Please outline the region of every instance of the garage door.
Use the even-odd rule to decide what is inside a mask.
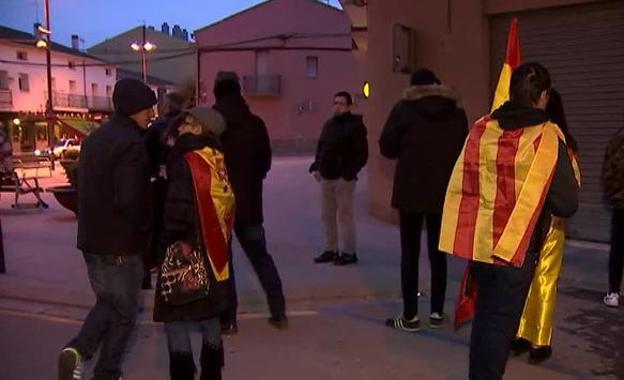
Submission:
[[[581,204],[578,213],[570,222],[568,229],[569,237],[598,241],[608,241],[610,213],[603,199],[601,180],[601,170],[605,147],[611,136],[624,126],[624,1],[604,1],[590,4],[550,8],[495,16],[491,17],[491,84],[493,89],[498,78],[505,50],[507,29],[513,16],[518,18],[523,62],[534,61],[542,63],[550,70],[554,87],[561,92],[570,129],[579,144],[579,156],[582,172]]]

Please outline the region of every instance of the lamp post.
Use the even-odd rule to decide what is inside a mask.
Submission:
[[[51,36],[49,0],[45,0],[44,5],[46,27],[44,29],[41,25],[37,25],[35,46],[38,48],[42,48],[46,49],[47,88],[47,95],[48,93],[45,109],[45,115],[47,123],[47,135],[48,143],[51,147],[54,143],[54,114],[53,103],[51,61]],[[52,167],[54,170],[54,161],[52,161]]]
[[[142,76],[143,82],[147,84],[147,60],[146,53],[151,51],[155,49],[156,45],[146,40],[146,27],[144,24],[142,27],[142,39],[140,43],[135,41],[130,45],[132,50],[141,52]]]

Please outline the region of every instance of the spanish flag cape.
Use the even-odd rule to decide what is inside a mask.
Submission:
[[[207,254],[214,277],[218,281],[224,281],[229,279],[229,256],[228,243],[230,239],[233,227],[235,198],[228,177],[222,153],[215,149],[207,148],[186,153],[184,157],[191,171],[195,193],[195,202],[198,210],[202,242]]]

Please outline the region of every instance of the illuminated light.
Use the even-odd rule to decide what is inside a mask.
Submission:
[[[15,118],[13,121],[13,124],[18,126],[21,125],[21,120],[19,118]]]
[[[362,92],[364,96],[366,99],[370,97],[371,91],[371,87],[370,82],[366,81],[365,82],[363,86],[362,91]]]
[[[156,48],[156,45],[153,44],[149,42],[146,42],[143,46],[145,51],[150,51]]]
[[[48,45],[46,41],[41,39],[39,41],[38,39],[35,45],[38,48],[47,48]]]
[[[133,50],[137,51],[141,50],[141,46],[136,42],[135,42],[130,45],[130,46]]]

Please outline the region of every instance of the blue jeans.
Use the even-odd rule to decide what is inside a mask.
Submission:
[[[285,316],[285,299],[283,293],[281,280],[279,274],[272,258],[268,252],[266,246],[265,233],[262,224],[255,225],[235,225],[234,230],[242,248],[249,260],[260,281],[262,287],[266,295],[270,311],[272,317],[280,318]],[[234,266],[231,258],[230,265],[230,288],[229,293],[230,309],[222,319],[222,324],[233,323],[236,321],[237,303],[237,294],[235,281]]]
[[[78,335],[66,346],[75,348],[84,358],[90,358],[100,347],[100,357],[94,371],[94,379],[99,380],[118,379],[121,375],[121,363],[123,355],[136,322],[138,307],[138,298],[143,272],[143,264],[140,256],[131,256],[125,257],[92,255],[84,253],[84,258],[86,263],[91,286],[96,296],[96,303],[87,316]]]
[[[190,338],[190,332],[194,326],[198,326],[202,334],[202,344],[217,348],[222,347],[220,322],[218,318],[208,319],[210,320],[197,321],[178,321],[165,323],[165,328],[168,344],[169,353],[189,353],[192,357],[192,350]]]

